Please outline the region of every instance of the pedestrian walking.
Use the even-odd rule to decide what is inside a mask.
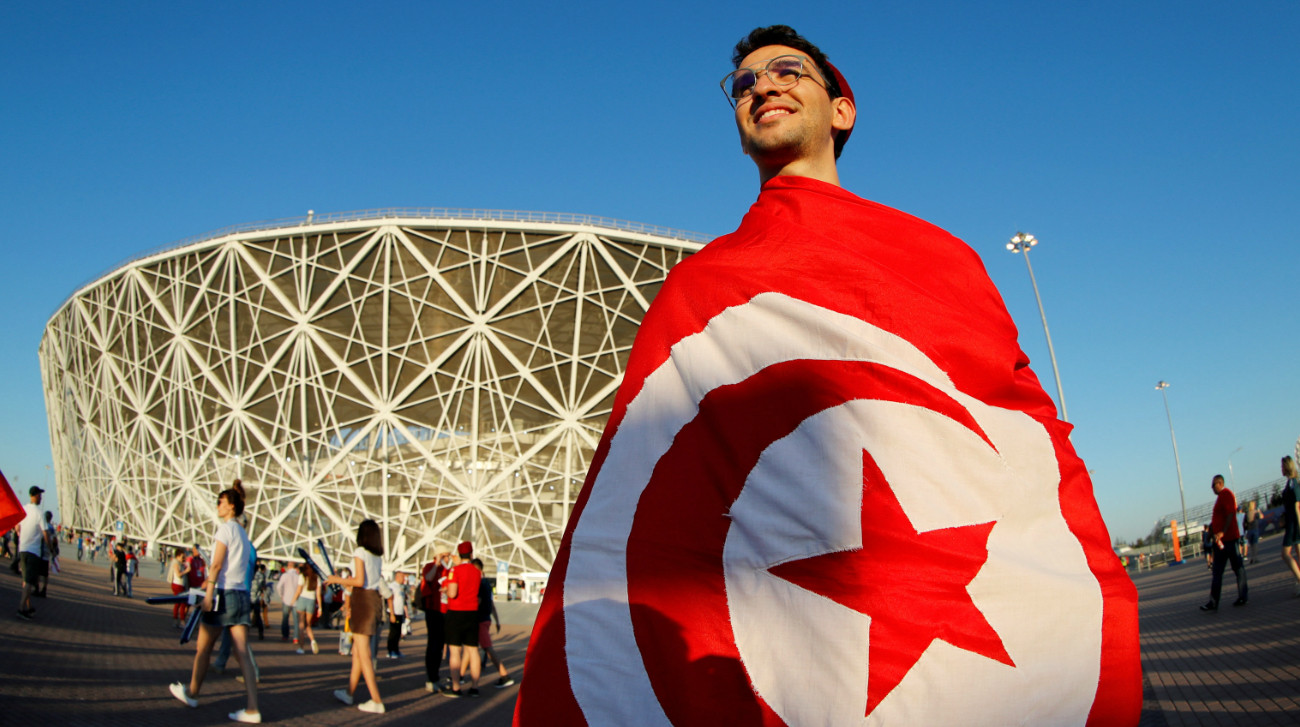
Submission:
[[[387,610],[389,626],[387,644],[387,658],[392,659],[398,659],[402,658],[400,643],[403,627],[406,622],[407,613],[405,580],[407,575],[403,573],[397,573],[389,584],[391,594],[387,601]]]
[[[1242,519],[1244,534],[1243,558],[1250,564],[1255,563],[1257,555],[1257,545],[1260,534],[1259,529],[1262,520],[1262,516],[1254,500],[1246,502],[1242,510],[1243,514]]]
[[[211,573],[204,580],[205,595],[202,604],[203,614],[189,683],[175,682],[170,685],[171,694],[191,708],[196,708],[214,645],[223,628],[229,629],[235,656],[239,661],[244,678],[247,701],[245,708],[229,714],[231,720],[243,723],[258,723],[262,722],[258,704],[256,678],[247,650],[247,634],[251,604],[247,588],[249,573],[253,566],[254,550],[246,532],[237,519],[244,512],[245,494],[240,480],[235,480],[232,487],[218,494],[217,513],[221,521],[214,536]]]
[[[304,634],[310,642],[310,648],[313,654],[319,653],[319,648],[315,638],[312,623],[313,619],[321,614],[321,601],[318,575],[310,566],[304,563],[298,566],[300,584],[294,596],[294,609],[299,622],[300,633]],[[304,645],[300,639],[296,653],[304,654]]]
[[[300,638],[298,621],[294,609],[294,603],[300,582],[300,578],[297,568],[287,563],[276,585],[276,592],[282,607],[282,618],[281,627],[282,641],[287,642],[290,636],[290,624],[292,624],[293,643],[297,644]]]
[[[499,634],[501,627],[499,614],[495,606],[491,582],[484,577],[480,581],[478,598],[479,602],[478,612],[479,624],[479,646],[482,651],[481,661],[486,667],[495,662],[499,675],[493,686],[499,689],[515,684],[493,646],[491,636],[491,622],[495,621],[496,633]],[[472,561],[482,577],[484,569],[482,560],[476,557]]]
[[[24,517],[17,527],[18,533],[18,556],[21,564],[22,586],[17,616],[25,620],[31,620],[36,612],[30,600],[38,585],[40,569],[41,551],[48,536],[42,525],[42,513],[40,507],[44,490],[34,486],[29,489],[30,502],[24,506]]]
[[[167,579],[173,595],[178,595],[187,590],[188,584],[188,567],[183,550],[177,549],[169,565]],[[173,605],[174,628],[181,629],[187,617],[189,607],[186,602],[180,602]]]
[[[1296,496],[1300,488],[1300,471],[1295,460],[1290,456],[1284,456],[1281,461],[1282,476],[1287,479],[1282,492],[1283,523],[1282,557],[1294,578],[1294,595],[1300,596],[1300,539],[1300,499]]]
[[[381,571],[384,548],[380,530],[375,520],[365,519],[358,526],[356,539],[357,545],[353,558],[354,575],[346,578],[337,573],[328,577],[325,582],[353,588],[349,600],[351,629],[354,634],[351,653],[351,667],[348,690],[339,689],[334,691],[334,695],[342,704],[353,705],[355,689],[363,676],[371,699],[357,706],[360,711],[372,713],[385,713],[385,706],[378,690],[371,650],[370,636],[377,634],[377,620],[382,608],[378,588],[382,575]]]
[[[1234,493],[1226,487],[1223,475],[1215,475],[1212,479],[1212,488],[1216,495],[1210,526],[1213,556],[1210,600],[1200,609],[1209,612],[1218,610],[1223,575],[1226,565],[1230,562],[1237,581],[1238,596],[1233,606],[1245,606],[1248,601],[1248,587],[1245,566],[1237,546],[1240,535],[1236,520],[1237,506]]]

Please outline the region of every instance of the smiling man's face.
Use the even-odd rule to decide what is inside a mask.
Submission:
[[[802,52],[784,45],[773,45],[756,49],[742,60],[741,67],[760,68],[770,59],[785,55],[793,55],[804,59],[804,76],[791,86],[778,86],[763,74],[759,73],[753,93],[735,106],[736,121],[744,152],[753,158],[761,169],[784,167],[799,160],[828,154],[833,161],[833,128],[834,107],[821,74],[814,63]]]

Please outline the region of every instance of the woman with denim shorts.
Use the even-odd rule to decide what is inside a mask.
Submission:
[[[232,721],[247,723],[261,723],[257,700],[256,679],[247,651],[247,639],[251,610],[249,587],[254,551],[247,534],[237,519],[243,514],[245,495],[241,482],[237,479],[231,487],[218,495],[217,512],[221,522],[216,531],[211,562],[204,585],[205,595],[201,607],[202,613],[191,677],[188,686],[178,681],[170,685],[171,694],[191,708],[198,707],[197,697],[202,686],[213,648],[223,628],[229,630],[244,679],[247,696],[247,707],[228,715]]]
[[[294,609],[300,624],[299,630],[310,642],[310,647],[313,654],[319,653],[319,648],[312,627],[312,620],[321,615],[321,598],[318,577],[315,571],[308,564],[299,564],[300,582],[294,597]],[[301,638],[296,653],[305,654]]]

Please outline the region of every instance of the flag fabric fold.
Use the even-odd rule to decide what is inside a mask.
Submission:
[[[605,432],[562,541],[531,638],[515,724],[631,725],[926,723],[1135,724],[1141,705],[1135,589],[1115,558],[1083,464],[1018,344],[1016,328],[974,251],[930,224],[813,179],[777,177],[769,181],[737,231],[713,242],[672,270],[641,326]]]
[[[25,515],[23,505],[4,476],[0,471],[0,533],[6,532],[20,522]]]

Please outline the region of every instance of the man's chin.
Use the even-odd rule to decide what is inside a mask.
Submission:
[[[799,157],[799,144],[788,139],[751,139],[743,146],[743,152],[761,166],[772,166],[788,164]]]

